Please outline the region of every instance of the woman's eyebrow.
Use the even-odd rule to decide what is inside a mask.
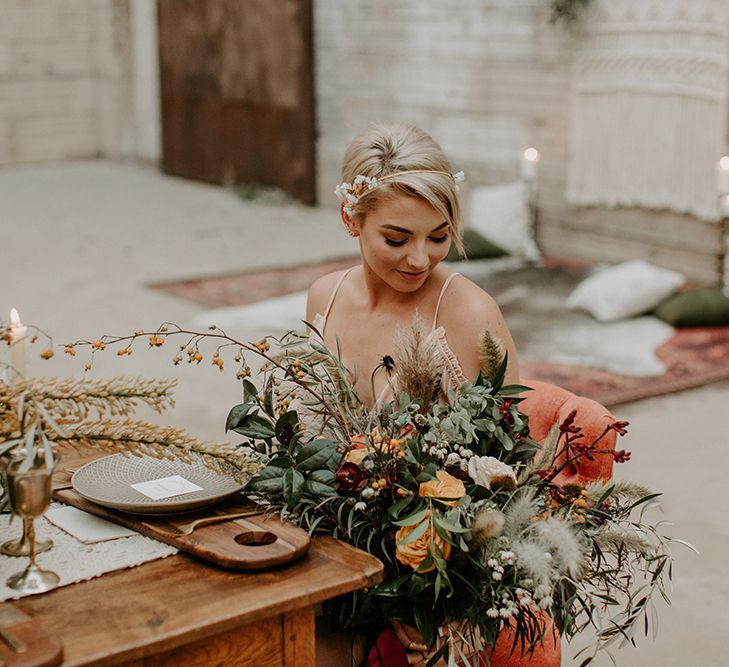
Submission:
[[[394,225],[386,224],[382,224],[381,228],[392,230],[400,233],[412,235],[413,234],[412,230],[411,230]],[[444,220],[444,222],[430,232],[431,234],[440,230],[448,226],[448,222]]]

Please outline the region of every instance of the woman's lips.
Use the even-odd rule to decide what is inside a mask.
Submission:
[[[426,275],[426,271],[416,272],[409,272],[398,270],[398,273],[406,280],[414,282],[419,280]]]

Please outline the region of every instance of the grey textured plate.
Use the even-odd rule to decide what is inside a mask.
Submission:
[[[161,460],[146,456],[140,457],[115,454],[94,460],[82,466],[73,474],[71,482],[75,491],[86,499],[103,506],[135,514],[166,514],[190,511],[213,503],[239,491],[243,486],[232,477],[210,469],[198,460],[188,463],[178,460]],[[202,490],[162,499],[153,500],[130,486],[134,484],[154,480],[178,474],[203,489]]]

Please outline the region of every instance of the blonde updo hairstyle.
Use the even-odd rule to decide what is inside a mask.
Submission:
[[[447,221],[452,240],[462,255],[464,251],[461,238],[462,220],[461,206],[450,163],[440,146],[425,132],[414,126],[406,124],[373,124],[351,142],[345,153],[342,169],[342,180],[351,184],[358,175],[379,179],[388,176],[387,180],[361,195],[358,202],[352,206],[352,216],[363,221],[366,215],[376,209],[379,203],[403,194],[422,198],[432,205]],[[417,173],[392,175],[412,170],[424,170]]]

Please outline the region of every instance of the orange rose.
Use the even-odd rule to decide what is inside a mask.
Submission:
[[[367,437],[363,434],[356,434],[351,439],[350,448],[345,455],[344,462],[353,463],[357,465],[360,465],[365,457],[372,452],[371,448],[367,446]]]
[[[437,470],[436,475],[437,479],[428,481],[420,484],[419,489],[419,495],[422,497],[432,497],[437,499],[443,504],[453,507],[458,506],[460,498],[466,495],[465,487],[462,481],[442,470]],[[451,500],[442,500],[444,499],[453,499]]]
[[[345,462],[353,463],[357,465],[360,465],[366,456],[371,453],[370,449],[362,447],[357,447],[349,450],[346,454],[344,458]]]
[[[398,561],[417,570],[433,550],[435,544],[440,551],[443,559],[448,559],[452,546],[429,525],[426,531],[419,538],[407,544],[400,543],[423,522],[418,524],[403,527],[398,530],[395,537],[396,545],[396,557]],[[432,562],[426,569],[418,570],[422,573],[431,572],[436,566]],[[422,521],[429,522],[430,518],[426,516]]]

